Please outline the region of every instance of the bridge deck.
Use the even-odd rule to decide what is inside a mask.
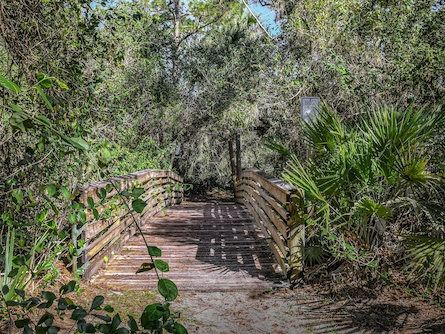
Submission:
[[[265,240],[260,234],[251,215],[243,205],[231,202],[203,202],[184,202],[180,205],[166,208],[167,216],[160,212],[143,226],[143,232],[149,244],[160,248],[163,253],[161,259],[169,263],[170,271],[163,274],[165,278],[173,280],[180,290],[224,290],[261,289],[273,286],[273,283],[284,279]],[[135,275],[141,263],[150,261],[141,235],[136,235],[125,244],[120,253],[115,255],[104,268],[99,271],[91,280],[92,283],[118,288],[138,290],[147,289],[156,289],[157,281],[154,270]]]

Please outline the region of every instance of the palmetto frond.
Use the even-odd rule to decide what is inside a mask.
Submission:
[[[405,270],[410,273],[410,277],[420,277],[433,284],[433,288],[436,289],[445,287],[445,239],[429,237],[430,236],[408,236],[410,237],[405,237],[404,242],[407,247],[407,251],[406,260],[408,261],[405,267]]]
[[[395,155],[394,162],[394,170],[400,181],[400,186],[403,188],[424,188],[433,189],[442,182],[442,178],[438,175],[431,174],[428,170],[428,165],[429,159],[424,155],[423,150],[416,148],[419,146],[415,144],[406,148],[398,149]]]
[[[370,118],[364,119],[362,128],[370,143],[373,151],[373,155],[377,160],[384,175],[388,180],[391,176],[399,151],[417,145],[420,149],[422,144],[426,144],[432,133],[439,116],[428,114],[425,110],[415,111],[412,107],[402,112],[392,107],[381,106],[371,111]]]
[[[292,154],[290,150],[282,144],[271,140],[267,140],[264,142],[264,146],[274,151],[287,158],[291,156],[291,154]]]
[[[302,124],[305,137],[316,154],[313,159],[308,160],[304,167],[294,155],[288,163],[284,176],[289,183],[304,189],[306,198],[316,209],[309,219],[313,238],[318,240],[317,244],[307,246],[307,260],[309,264],[323,259],[322,249],[344,257],[342,242],[346,236],[354,236],[357,242],[354,247],[362,247],[363,251],[373,251],[376,245],[382,246],[384,232],[388,232],[387,226],[398,222],[394,219],[404,219],[405,215],[398,213],[413,213],[421,219],[427,217],[430,224],[442,224],[445,219],[444,210],[433,204],[431,193],[437,198],[439,193],[443,191],[443,177],[432,173],[429,168],[429,146],[437,121],[444,115],[436,112],[428,113],[424,110],[415,111],[411,108],[404,110],[383,106],[374,109],[354,130],[346,130],[339,117],[323,103],[317,117],[313,122]],[[445,240],[422,237],[412,237],[406,239],[409,249],[407,269],[411,270],[412,274],[427,277],[437,286],[445,286]]]
[[[338,115],[333,112],[327,105],[326,103],[322,103],[317,110],[318,112],[316,119],[310,122],[302,122],[303,134],[309,145],[313,148],[316,153],[322,154],[326,152],[334,152],[336,146],[341,143],[344,142],[347,137],[347,133]]]

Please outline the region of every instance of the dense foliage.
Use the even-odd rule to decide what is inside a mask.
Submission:
[[[32,281],[50,284],[59,273],[49,265],[59,257],[69,257],[68,216],[83,211],[72,202],[77,187],[85,183],[146,168],[167,168],[171,165],[197,190],[207,190],[217,187],[230,189],[232,169],[229,151],[233,141],[240,137],[242,168],[258,168],[276,175],[284,172],[289,181],[306,190],[307,266],[323,263],[334,257],[358,273],[365,267],[384,276],[383,266],[405,267],[407,275],[418,273],[438,291],[444,284],[444,220],[443,216],[444,126],[443,115],[445,52],[445,3],[440,0],[416,0],[408,1],[256,0],[277,13],[277,35],[266,34],[246,8],[247,1],[191,0],[185,3],[174,1],[5,0],[0,5],[0,174],[1,242],[0,273],[16,273],[2,280],[23,289]],[[299,110],[301,96],[319,96],[327,102],[315,124],[300,124]],[[171,160],[178,143],[182,143],[179,158]],[[10,289],[2,298],[12,298],[14,289]],[[265,147],[264,143],[285,155]]]

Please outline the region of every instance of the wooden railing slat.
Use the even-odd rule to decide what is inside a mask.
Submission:
[[[260,219],[260,223],[267,229],[266,236],[271,236],[275,243],[278,247],[284,256],[287,254],[287,242],[280,237],[273,225],[269,220],[267,216],[261,208],[257,204],[254,198],[248,194],[245,194],[245,199],[249,202],[251,206],[259,217]]]
[[[256,191],[260,193],[260,194],[278,214],[285,220],[289,219],[289,213],[283,206],[283,205],[278,202],[272,197],[268,195],[258,183],[252,180],[248,179],[243,179],[241,185],[244,184],[255,189]]]
[[[141,214],[136,214],[138,223],[142,225],[151,217],[168,205],[181,203],[183,196],[183,178],[171,171],[157,170],[143,170],[123,176],[95,183],[79,188],[80,200],[87,208],[87,200],[90,196],[96,203],[101,201],[99,194],[100,189],[112,184],[120,191],[130,191],[134,187],[144,188],[145,193],[139,197],[148,203]],[[81,266],[86,265],[84,272],[84,277],[89,278],[105,263],[104,258],[109,257],[120,248],[124,241],[134,234],[136,229],[129,211],[121,207],[110,214],[119,213],[119,217],[99,220],[95,222],[91,209],[86,209],[87,225],[81,236],[87,245],[78,258],[74,263],[73,269],[76,271],[78,259]],[[106,199],[110,200],[117,199],[116,205],[121,206],[123,201],[117,196],[117,192],[115,189],[107,193]],[[100,214],[109,208],[112,204],[106,203],[95,208]],[[132,199],[130,197],[126,202],[131,203]]]
[[[287,275],[291,282],[295,282],[301,275],[302,271],[304,239],[304,220],[302,214],[304,207],[304,195],[302,191],[287,183],[257,170],[245,170],[237,178],[235,182],[235,195],[238,199],[243,201],[270,242],[271,248],[280,266]]]
[[[274,226],[281,234],[285,239],[288,234],[288,227],[286,223],[272,210],[271,206],[269,206],[267,201],[254,189],[245,185],[243,185],[239,188],[242,189],[255,199],[255,200],[268,217],[271,222]]]
[[[285,185],[286,183],[276,178],[269,177],[268,175],[259,171],[254,171],[250,170],[248,171],[243,171],[239,178],[248,178],[253,180],[261,184],[263,188],[269,192],[269,194],[276,198],[279,202],[284,203],[287,201],[291,193],[295,188],[289,185]]]

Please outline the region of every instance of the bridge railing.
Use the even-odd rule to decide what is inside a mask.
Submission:
[[[85,205],[86,223],[81,227],[73,225],[72,236],[74,246],[82,250],[73,262],[73,270],[80,266],[84,268],[83,277],[88,278],[92,277],[103,264],[132,236],[138,231],[131,216],[134,215],[140,226],[147,222],[149,218],[169,205],[181,203],[183,198],[183,178],[170,171],[148,169],[85,186],[79,189],[80,195],[79,202]],[[134,187],[143,188],[144,192],[139,198],[147,203],[141,214],[129,210],[126,206],[118,192],[131,191]],[[88,202],[88,198],[99,204],[95,208],[100,216],[99,219],[95,219],[93,212]],[[103,197],[104,189],[108,188],[105,201]]]
[[[295,282],[301,275],[302,270],[304,239],[304,221],[302,217],[303,201],[304,198],[303,191],[277,178],[268,175],[258,170],[244,170],[237,178],[235,185],[236,193],[236,197],[238,201],[245,204],[256,220],[257,224],[266,238],[283,272],[291,282]]]

